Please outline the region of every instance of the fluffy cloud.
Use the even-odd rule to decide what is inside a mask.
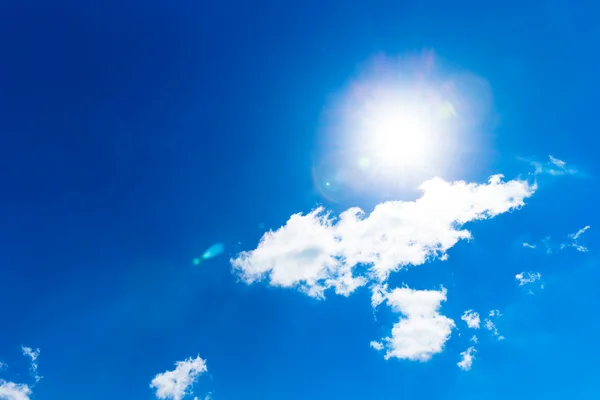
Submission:
[[[199,376],[207,371],[206,361],[198,356],[194,359],[190,358],[186,360],[177,362],[174,370],[164,372],[156,375],[149,386],[156,390],[156,398],[161,399],[181,400],[189,393],[188,390],[197,380]]]
[[[0,379],[0,399],[5,400],[30,400],[31,390],[27,385],[23,384],[16,384],[12,382],[8,382]]]
[[[491,218],[524,205],[524,200],[534,193],[536,186],[521,180],[502,181],[502,175],[495,175],[485,184],[467,183],[463,181],[447,182],[436,177],[421,184],[422,197],[414,201],[392,201],[381,203],[368,215],[358,208],[350,208],[335,218],[321,207],[306,214],[295,214],[278,230],[265,233],[256,249],[240,253],[230,261],[234,269],[245,282],[250,283],[266,279],[272,286],[295,287],[313,297],[322,298],[325,290],[332,288],[337,294],[348,295],[371,280],[384,282],[391,273],[409,265],[419,265],[436,258],[447,259],[446,252],[460,240],[472,238],[470,232],[461,227],[471,221]],[[356,272],[356,265],[367,266],[367,271],[361,275]]]
[[[538,281],[540,278],[541,280],[541,275],[538,271],[537,273],[531,272],[522,272],[517,274],[516,274],[515,278],[518,282],[519,286],[521,286]]]
[[[38,364],[37,360],[40,354],[40,349],[33,349],[29,347],[23,346],[21,347],[23,355],[31,359],[31,372],[36,382],[38,382],[43,378],[38,373]]]
[[[472,310],[466,310],[461,318],[461,319],[466,322],[467,326],[472,329],[479,329],[480,327],[480,318],[479,313],[476,312]]]
[[[475,347],[471,346],[465,351],[460,353],[461,357],[461,362],[460,360],[457,364],[459,368],[465,371],[469,371],[471,369],[473,361],[475,357],[474,355],[476,351]]]
[[[408,288],[397,288],[388,293],[386,286],[374,288],[374,292],[383,297],[392,310],[403,315],[397,323],[392,328],[391,336],[382,339],[382,345],[386,350],[385,358],[388,359],[393,357],[401,359],[427,361],[435,354],[441,352],[445,343],[449,339],[452,330],[455,326],[454,321],[438,313],[442,301],[446,301],[446,290],[415,290]]]

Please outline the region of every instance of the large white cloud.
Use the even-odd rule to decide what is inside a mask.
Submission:
[[[161,399],[181,400],[189,393],[188,391],[194,383],[198,380],[199,376],[207,371],[206,361],[199,357],[192,358],[182,361],[178,361],[174,370],[164,372],[156,375],[149,386],[156,390],[156,398]]]
[[[405,266],[422,264],[431,259],[447,257],[446,251],[455,245],[459,240],[472,238],[470,232],[462,228],[464,224],[470,221],[490,218],[524,205],[524,200],[535,192],[536,185],[522,180],[502,181],[502,175],[495,175],[485,184],[467,183],[463,181],[449,182],[436,178],[424,182],[420,187],[423,196],[414,201],[389,201],[380,204],[368,215],[358,208],[350,208],[335,218],[322,208],[318,208],[305,215],[294,213],[283,227],[265,234],[256,249],[240,253],[231,260],[233,267],[246,282],[250,283],[267,279],[272,286],[295,287],[314,297],[323,297],[326,289],[333,288],[337,294],[348,295],[370,280],[385,281],[389,274]],[[356,265],[368,266],[367,272],[361,275],[356,272]]]
[[[385,359],[394,358],[423,361],[429,360],[433,355],[442,351],[445,343],[449,338],[455,325],[453,320],[442,315],[438,311],[442,302],[446,300],[446,290],[415,290],[408,288],[397,288],[388,292],[386,286],[373,288],[374,297],[382,298],[393,311],[404,315],[393,327],[390,337],[383,338],[381,342],[386,348]]]
[[[31,390],[27,385],[23,384],[17,384],[0,379],[0,400],[30,400]]]

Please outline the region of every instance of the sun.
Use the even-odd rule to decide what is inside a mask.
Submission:
[[[456,179],[464,175],[465,168],[474,163],[481,152],[482,134],[478,130],[486,123],[489,107],[488,87],[485,81],[467,72],[442,71],[428,54],[415,58],[388,58],[378,59],[348,84],[340,94],[335,97],[325,110],[323,142],[313,168],[313,177],[318,190],[328,198],[335,201],[347,195],[370,193],[400,193],[417,188],[424,181],[433,177]]]
[[[358,127],[355,140],[360,141],[365,151],[365,158],[371,159],[382,168],[418,168],[420,164],[430,163],[429,156],[433,148],[432,141],[435,140],[436,133],[441,127],[435,126],[436,119],[431,113],[431,105],[398,96],[387,95],[372,100],[362,112],[358,121]],[[361,144],[356,142],[357,147]]]
[[[406,180],[431,174],[438,174],[456,144],[457,136],[455,132],[456,113],[452,104],[434,85],[421,82],[417,84],[409,82],[384,82],[364,88],[361,94],[345,112],[343,116],[345,129],[344,138],[347,148],[352,150],[349,154],[360,154],[357,161],[349,160],[370,171],[370,177],[392,180]]]

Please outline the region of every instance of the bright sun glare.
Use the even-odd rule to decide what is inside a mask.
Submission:
[[[370,169],[373,174],[405,179],[409,176],[436,170],[445,161],[456,137],[453,133],[456,114],[451,102],[443,97],[431,84],[403,82],[388,82],[365,88],[366,92],[361,94],[343,116],[347,122],[347,140],[350,147],[362,153],[358,161],[360,167]]]
[[[435,137],[435,122],[430,113],[428,105],[402,98],[385,98],[377,99],[364,111],[360,122],[361,140],[365,140],[365,149],[368,157],[373,159],[383,167],[389,168],[402,167],[415,167],[426,160],[431,149],[428,145]]]
[[[329,141],[324,147],[328,151],[314,170],[316,185],[329,193],[353,188],[361,191],[405,186],[416,187],[421,182],[434,176],[452,179],[451,170],[455,171],[460,161],[459,153],[466,154],[473,141],[469,131],[473,130],[477,118],[481,118],[467,101],[465,86],[480,83],[470,75],[443,75],[433,68],[433,56],[410,64],[396,59],[385,59],[350,84],[344,94],[330,110]]]

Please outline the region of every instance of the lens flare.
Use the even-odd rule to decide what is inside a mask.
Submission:
[[[202,260],[207,260],[215,257],[219,255],[223,252],[225,247],[222,243],[217,243],[208,248],[202,255]]]

